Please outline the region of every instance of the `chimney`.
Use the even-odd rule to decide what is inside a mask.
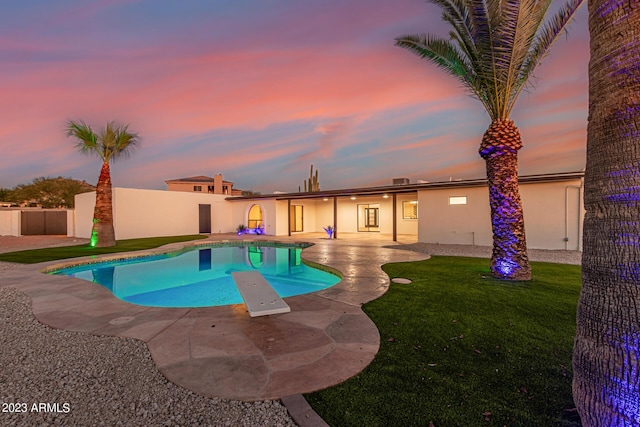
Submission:
[[[214,187],[213,192],[215,194],[223,194],[223,179],[222,174],[216,174],[214,175],[213,184]]]

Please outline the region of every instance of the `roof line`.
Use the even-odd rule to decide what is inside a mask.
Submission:
[[[231,201],[269,199],[283,200],[304,199],[311,199],[346,196],[360,196],[384,194],[399,194],[413,192],[424,189],[471,187],[487,186],[487,182],[486,178],[475,179],[408,184],[395,185],[332,190],[315,192],[306,192],[282,193],[252,196],[242,196],[230,197],[226,199]],[[519,182],[523,184],[541,182],[553,182],[580,179],[584,177],[584,171],[577,171],[573,172],[564,172],[549,174],[540,174],[519,176]]]

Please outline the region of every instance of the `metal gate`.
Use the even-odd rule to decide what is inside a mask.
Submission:
[[[67,210],[32,210],[28,211],[21,211],[21,235],[67,235]]]

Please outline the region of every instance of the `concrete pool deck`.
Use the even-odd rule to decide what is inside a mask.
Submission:
[[[422,260],[429,258],[427,254],[381,247],[393,243],[386,239],[327,239],[318,234],[295,237],[243,236],[243,239],[315,243],[303,251],[303,259],[338,269],[344,277],[337,285],[317,293],[285,298],[291,309],[290,313],[251,318],[243,305],[187,309],[142,307],[121,301],[100,285],[69,277],[47,275],[39,272],[59,262],[17,266],[2,272],[0,286],[16,288],[30,296],[34,315],[39,321],[52,327],[94,334],[137,338],[145,341],[158,368],[170,381],[205,396],[252,401],[278,398],[317,390],[337,384],[358,373],[372,361],[379,348],[379,335],[374,323],[359,309],[362,304],[377,298],[388,289],[389,279],[379,266],[389,262]],[[210,236],[209,241],[235,240],[235,235]],[[185,242],[163,247],[182,247]],[[201,245],[205,240],[194,242]]]

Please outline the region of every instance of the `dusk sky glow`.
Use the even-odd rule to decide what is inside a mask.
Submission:
[[[166,190],[165,180],[220,172],[238,188],[263,192],[296,191],[308,176],[311,163],[319,172],[321,190],[391,184],[392,178],[403,177],[433,181],[485,177],[484,162],[477,153],[481,138],[491,121],[479,101],[470,97],[454,79],[406,50],[393,46],[395,36],[415,33],[448,34],[438,8],[421,0],[330,0],[309,2],[288,0],[185,0],[58,0],[50,2],[24,0],[4,3],[0,21],[0,187],[10,188],[39,176],[65,176],[97,184],[101,160],[79,154],[63,130],[68,119],[87,121],[96,130],[111,120],[128,123],[143,139],[139,150],[112,165],[113,186]],[[589,44],[586,3],[569,28],[569,35],[561,37],[537,71],[534,90],[522,93],[511,116],[522,135],[524,147],[519,154],[521,175],[573,171],[584,169],[588,104],[588,72]]]

